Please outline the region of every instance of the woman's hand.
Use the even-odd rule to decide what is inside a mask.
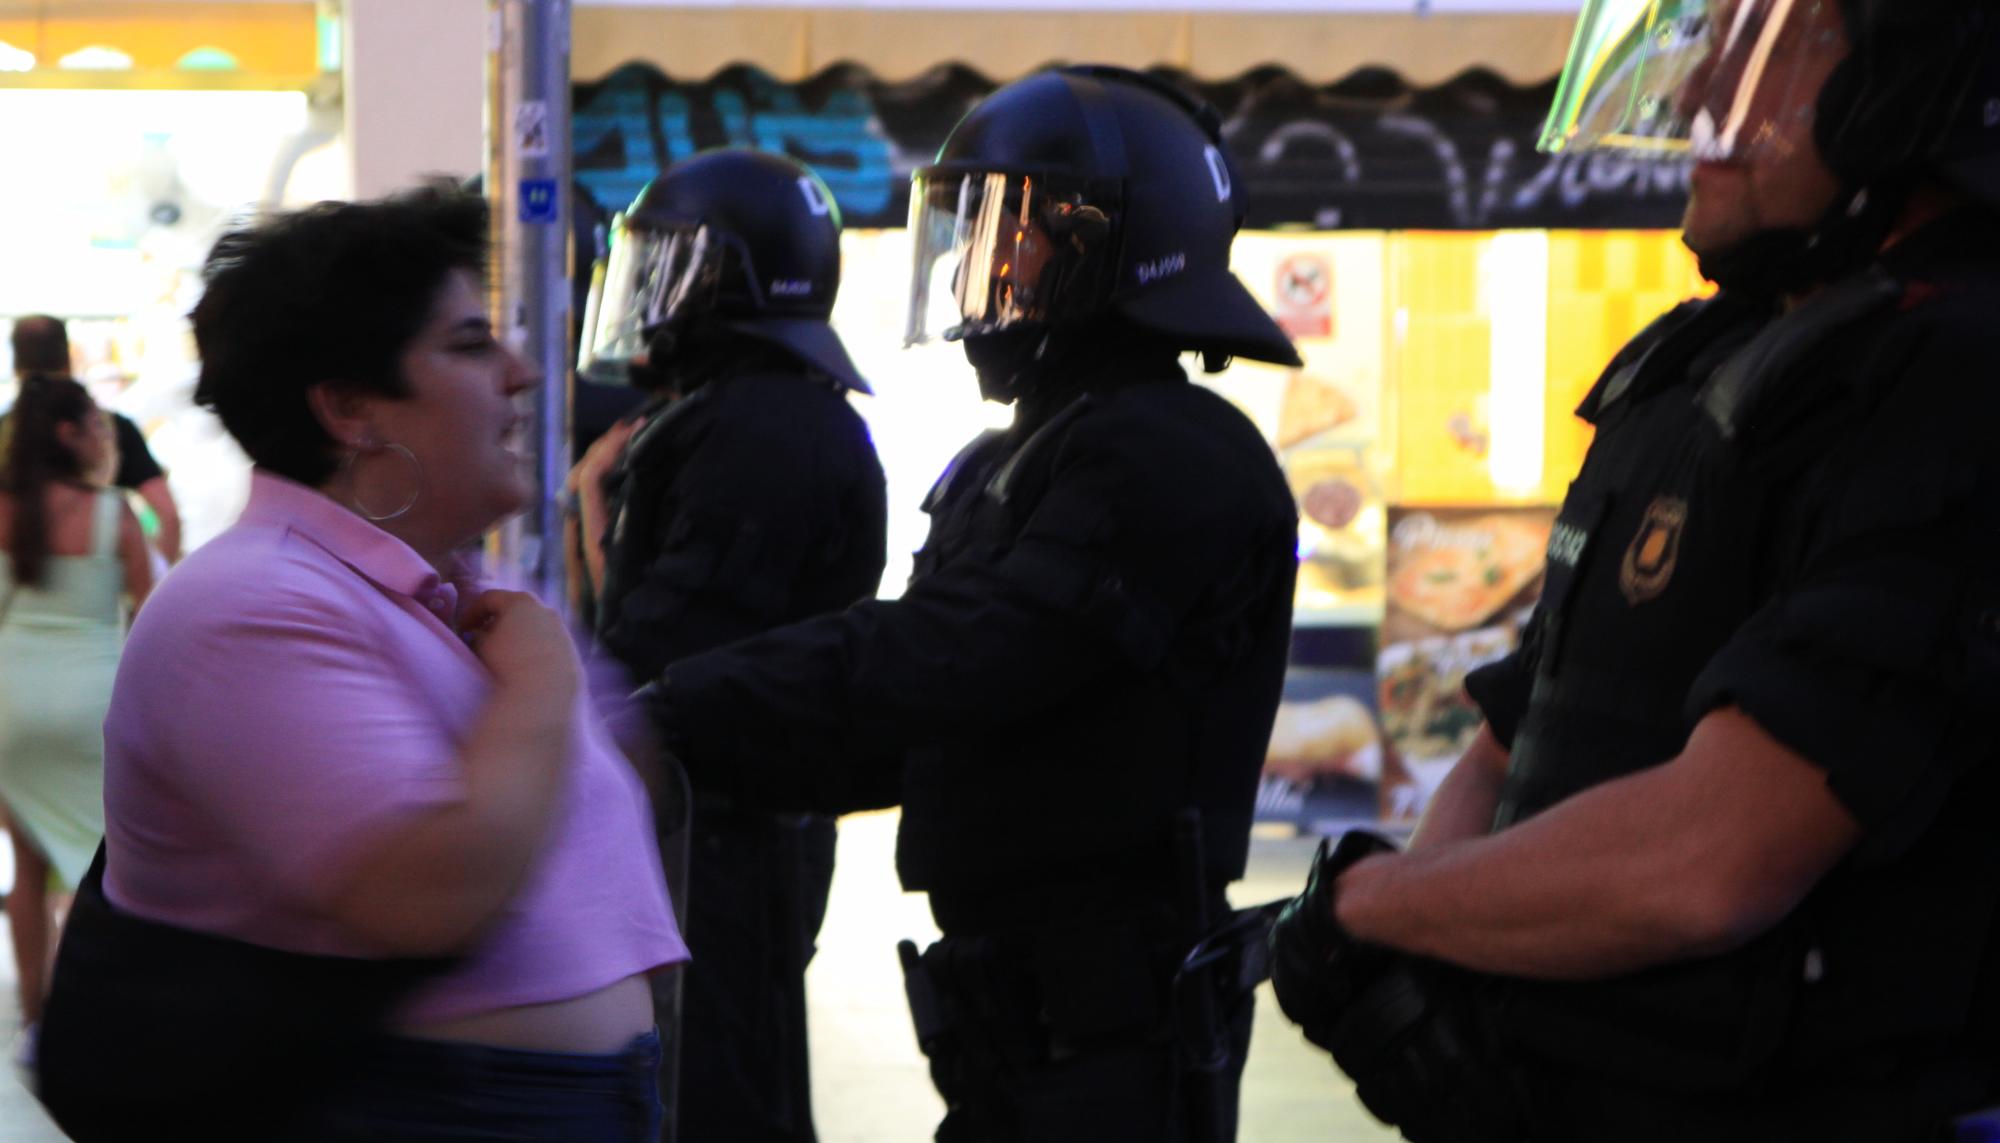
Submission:
[[[460,617],[469,645],[501,687],[573,700],[579,686],[580,672],[572,642],[558,614],[531,595],[516,591],[488,590],[473,598]]]
[[[561,803],[581,674],[575,651],[558,615],[529,594],[493,589],[474,597],[461,614],[461,629],[497,684],[459,750],[465,797],[413,819],[377,841],[327,907],[329,917],[392,957],[462,954],[498,918],[527,879]]]
[[[491,589],[474,597],[461,611],[461,628],[473,650],[497,684],[458,750],[464,797],[415,816],[377,839],[325,907],[330,919],[386,956],[430,956],[463,954],[500,916],[528,878],[562,804],[582,675],[576,653],[558,615],[527,593]]]

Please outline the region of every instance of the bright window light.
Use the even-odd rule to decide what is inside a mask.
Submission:
[[[1495,234],[1484,253],[1481,277],[1491,321],[1488,419],[1491,435],[1488,469],[1495,488],[1506,497],[1531,497],[1540,489],[1544,472],[1547,370],[1549,244],[1546,232],[1520,231]]]
[[[0,276],[0,314],[38,311],[95,315],[131,314],[158,299],[167,273],[195,268],[220,227],[267,196],[279,151],[308,126],[307,100],[301,92],[0,89],[0,154],[65,157],[41,167],[37,178],[20,182],[0,224],[0,247],[12,266],[34,269]]]
[[[134,60],[130,55],[107,46],[93,45],[61,57],[58,67],[69,70],[84,70],[107,71],[131,70],[134,66]]]
[[[176,64],[176,69],[192,71],[240,71],[240,63],[234,55],[222,49],[210,46],[203,46],[190,51],[181,57]]]

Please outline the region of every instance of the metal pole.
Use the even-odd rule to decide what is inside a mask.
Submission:
[[[494,328],[541,370],[542,383],[533,393],[535,498],[525,513],[498,531],[490,548],[501,577],[515,578],[558,607],[565,598],[561,552],[562,520],[559,496],[571,462],[569,420],[572,378],[569,254],[571,201],[570,90],[571,0],[489,0],[485,186],[492,209],[495,262],[491,295]]]

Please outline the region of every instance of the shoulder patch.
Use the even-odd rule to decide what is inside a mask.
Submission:
[[[1677,565],[1679,544],[1686,525],[1688,504],[1678,497],[1658,497],[1648,506],[1639,529],[1625,552],[1620,571],[1620,588],[1629,604],[1636,606],[1658,598],[1670,583]]]

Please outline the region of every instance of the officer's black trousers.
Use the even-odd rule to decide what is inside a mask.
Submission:
[[[693,959],[684,971],[677,1138],[690,1143],[724,1140],[752,1143],[810,1143],[815,1137],[811,1114],[805,1016],[804,975],[828,903],[835,846],[835,828],[832,818],[781,818],[735,811],[711,811],[698,803],[692,824],[686,937]]]
[[[1217,1030],[1229,1053],[1223,1067],[1204,1080],[1191,1073],[1176,1037],[1176,1021],[1164,987],[1172,946],[1132,963],[1092,965],[1088,951],[1065,958],[1061,938],[1048,942],[969,941],[948,937],[927,951],[923,960],[938,988],[948,1028],[930,1052],[931,1073],[948,1110],[935,1135],[939,1143],[1204,1143],[1234,1138],[1241,1073],[1247,1052],[1253,1008],[1247,996],[1223,1007],[1223,1026]],[[1206,1113],[1216,1129],[1211,1135],[1193,1125]],[[1118,1020],[1120,1012],[1138,1016],[1132,1023]]]

